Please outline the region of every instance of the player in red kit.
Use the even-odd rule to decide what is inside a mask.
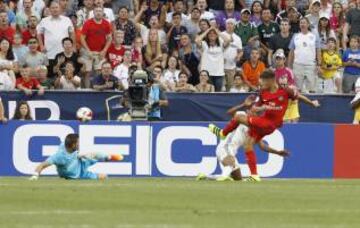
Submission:
[[[298,99],[315,107],[319,107],[319,102],[316,100],[313,101],[298,93],[294,87],[280,88],[276,81],[274,72],[270,70],[266,70],[261,75],[261,89],[259,93],[258,101],[250,107],[253,112],[262,114],[256,115],[236,114],[230,122],[226,125],[223,130],[212,124],[209,125],[209,130],[219,137],[222,138],[226,137],[229,133],[236,129],[239,124],[243,124],[249,127],[248,133],[243,146],[245,151],[246,158],[251,174],[248,180],[259,181],[261,180],[257,172],[256,157],[254,150],[254,145],[258,143],[263,137],[272,133],[277,129],[281,127],[283,123],[283,117],[287,108],[289,99]]]

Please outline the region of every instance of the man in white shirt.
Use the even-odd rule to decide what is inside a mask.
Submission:
[[[206,10],[208,6],[207,1],[208,0],[198,0],[196,6],[200,9],[201,13],[201,19],[207,19],[208,21],[215,20],[215,15],[211,12]]]
[[[115,18],[113,10],[110,8],[105,8],[104,5],[104,0],[95,0],[94,3],[95,8],[96,6],[98,7],[102,7],[104,12],[104,20],[105,18],[108,22],[113,23],[115,20]],[[92,9],[89,14],[89,18],[94,18],[94,13]]]
[[[63,51],[62,42],[63,38],[69,37],[75,42],[75,36],[73,24],[69,18],[64,16],[60,15],[60,7],[58,1],[55,0],[51,2],[50,7],[51,16],[42,19],[39,24],[37,28],[37,39],[38,39],[41,51],[45,52],[49,60],[49,72],[52,72],[53,72],[53,68],[55,61],[55,56],[59,53]],[[44,44],[42,41],[42,36],[44,36]],[[51,73],[50,76],[54,76]]]
[[[232,41],[229,45],[225,50],[224,54],[225,60],[224,58],[225,79],[226,91],[229,91],[233,84],[233,82],[236,70],[236,64],[241,58],[243,54],[242,47],[242,42],[240,37],[234,33],[235,26],[236,24],[236,20],[232,18],[230,18],[226,20],[226,31],[222,32],[222,34],[229,35],[227,36],[232,37]]]
[[[35,0],[33,1],[32,10],[36,12],[37,15],[42,15],[42,12],[45,7],[45,2],[42,0]],[[17,10],[18,14],[19,12],[23,12],[24,10],[23,0],[19,0],[17,3]]]

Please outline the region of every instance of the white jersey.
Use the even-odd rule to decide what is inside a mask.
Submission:
[[[221,140],[216,149],[216,154],[219,160],[220,161],[221,161],[226,157],[229,155],[236,156],[238,152],[239,148],[243,146],[247,135],[248,129],[248,127],[242,124],[240,124],[236,129],[236,130],[228,134],[224,140]]]

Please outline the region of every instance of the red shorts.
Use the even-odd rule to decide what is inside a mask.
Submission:
[[[257,142],[261,140],[263,137],[272,133],[276,130],[276,127],[272,121],[263,117],[253,116],[249,116],[248,119],[249,126],[249,130],[248,132],[250,137],[254,138]]]

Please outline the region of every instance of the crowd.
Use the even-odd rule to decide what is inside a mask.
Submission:
[[[30,96],[35,89],[40,96],[49,89],[73,90],[80,89],[109,90],[126,90],[129,85],[129,68],[146,69],[159,76],[154,79],[164,90],[172,92],[244,92],[259,90],[259,76],[266,68],[273,68],[280,82],[297,86],[302,92],[321,93],[354,93],[356,81],[360,75],[360,0],[187,0],[51,0],[0,0],[0,89],[5,90],[18,89]]]

